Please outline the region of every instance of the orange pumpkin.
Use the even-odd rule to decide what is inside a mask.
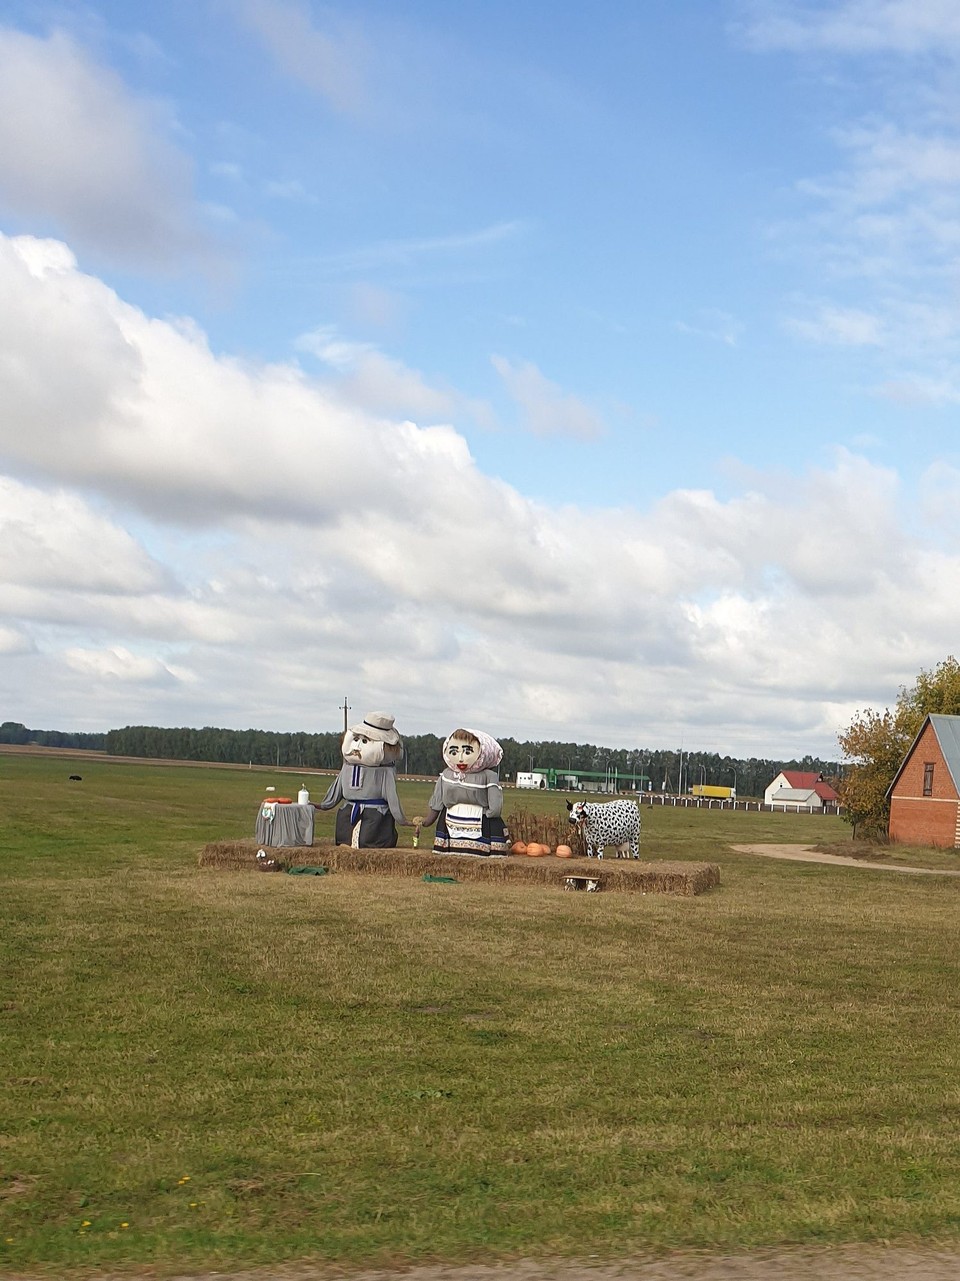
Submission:
[[[558,846],[555,852],[557,857],[564,858],[573,858],[573,852],[571,847],[567,845],[558,845]]]
[[[515,841],[511,847],[511,853],[518,855],[525,855],[528,851],[528,847],[523,841]]]
[[[527,846],[527,855],[533,857],[539,857],[549,853],[549,847],[538,843],[529,843]]]

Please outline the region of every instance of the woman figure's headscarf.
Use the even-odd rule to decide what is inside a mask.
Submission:
[[[480,745],[477,761],[468,772],[478,772],[482,770],[497,768],[502,758],[503,750],[500,744],[491,736],[482,731],[461,727],[451,733],[444,742],[442,750],[445,757],[447,747],[451,740],[459,735],[467,734],[473,737]]]

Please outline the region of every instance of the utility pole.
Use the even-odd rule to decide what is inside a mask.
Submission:
[[[346,694],[341,708],[339,709],[343,711],[343,726],[344,734],[346,734],[348,727],[348,712],[352,709],[348,703]]]

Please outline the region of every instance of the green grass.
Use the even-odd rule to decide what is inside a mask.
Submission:
[[[515,887],[350,877],[300,878],[198,869],[195,856],[206,841],[250,836],[268,773],[1,755],[0,1064],[4,1103],[0,1155],[0,1272],[237,1267],[308,1257],[348,1267],[418,1261],[595,1254],[960,1236],[960,966],[955,942],[960,880],[781,862],[732,853],[730,843],[843,841],[850,830],[832,817],[644,808],[644,856],[712,860],[722,865],[721,889],[700,897],[567,894]],[[425,807],[429,784],[403,785],[408,814]],[[523,804],[559,808],[562,797],[524,794]]]

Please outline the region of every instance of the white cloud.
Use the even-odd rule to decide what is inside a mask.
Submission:
[[[375,350],[362,355],[353,366],[349,376],[343,379],[342,391],[350,401],[376,412],[408,415],[417,419],[435,421],[448,418],[456,412],[459,399],[454,393],[430,386],[419,371],[410,369],[401,362]]]
[[[538,437],[568,436],[585,440],[597,438],[606,432],[601,417],[589,405],[551,381],[531,362],[513,362],[501,355],[492,355],[491,361],[509,393],[522,410],[524,425]]]
[[[335,109],[351,113],[359,112],[368,105],[370,92],[368,63],[369,51],[357,27],[328,15],[326,30],[314,25],[309,6],[294,0],[234,0],[234,10],[241,23],[258,36],[283,71],[294,79],[326,98]]]
[[[168,573],[138,545],[130,534],[91,510],[78,496],[61,491],[45,492],[33,489],[0,476],[0,592],[8,585],[61,591],[113,594],[137,594],[169,588]]]
[[[213,358],[203,337],[192,326],[152,321],[96,281],[65,264],[62,247],[25,238],[0,241],[0,338],[5,377],[0,380],[0,446],[10,465],[26,474],[87,484],[161,518],[217,525],[226,509],[238,516],[283,511],[287,519],[323,524],[347,501],[338,478],[358,456],[382,457],[385,470],[398,477],[419,475],[423,468],[464,467],[469,459],[463,440],[446,427],[423,431],[358,415],[309,381],[295,366],[256,367]],[[369,498],[379,494],[380,476],[370,468]],[[264,466],[264,424],[269,424],[270,466]],[[352,498],[362,499],[363,482]]]
[[[815,48],[875,55],[856,64],[858,118],[837,121],[825,136],[837,149],[834,170],[800,179],[794,186],[799,201],[797,218],[770,231],[777,254],[799,259],[817,276],[820,298],[786,321],[786,327],[806,341],[860,349],[872,372],[858,378],[866,393],[877,388],[882,397],[905,404],[933,404],[947,401],[960,357],[960,309],[956,294],[956,271],[960,256],[960,136],[956,124],[952,84],[960,47],[960,20],[956,6],[912,0],[906,4],[869,2],[827,6],[753,5],[752,43],[757,50],[789,49],[803,56]],[[911,53],[934,52],[942,56],[919,83]],[[823,60],[804,58],[806,73],[824,72]],[[847,71],[832,64],[831,78],[842,80]],[[869,88],[862,83],[864,65],[870,70]]]
[[[960,468],[944,460],[937,460],[924,470],[919,483],[919,510],[924,522],[942,538],[952,550],[960,550]],[[960,402],[960,392],[955,399]]]
[[[79,270],[62,245],[26,238],[0,241],[0,475],[0,628],[0,700],[24,723],[76,729],[145,722],[328,729],[342,697],[395,711],[407,732],[443,729],[463,717],[502,733],[630,744],[665,744],[693,725],[723,750],[746,752],[831,751],[836,710],[883,697],[950,650],[960,618],[960,558],[949,530],[908,533],[899,510],[910,503],[894,473],[840,450],[817,466],[758,472],[729,500],[706,490],[675,491],[647,511],[533,501],[479,469],[459,432],[365,412],[291,366],[249,365],[213,353],[194,326],[149,317]],[[582,419],[536,370],[521,389],[569,429]],[[938,481],[941,506],[953,478]],[[346,347],[342,361],[371,354]]]
[[[98,64],[65,33],[56,31],[46,39],[0,27],[0,205],[32,224],[51,224],[77,244],[95,252],[107,261],[165,269],[205,252],[208,246],[198,223],[192,193],[192,164],[170,140],[170,123],[160,106],[134,96],[111,70]]]
[[[792,232],[833,276],[860,281],[865,288],[885,291],[884,303],[892,306],[899,297],[912,300],[913,305],[941,308],[952,295],[947,288],[960,250],[960,136],[927,133],[890,121],[837,129],[834,138],[846,163],[830,176],[804,180],[797,185],[799,193],[812,201],[809,225],[795,227]],[[789,243],[791,232],[781,228],[781,243]]]
[[[350,369],[367,356],[376,352],[375,345],[341,338],[335,326],[324,326],[299,336],[294,343],[296,349],[312,355],[324,363],[338,370]]]
[[[525,231],[525,224],[517,219],[499,222],[464,232],[453,232],[442,235],[378,241],[355,249],[323,256],[318,263],[331,271],[343,273],[364,272],[385,267],[409,267],[426,260],[461,258],[514,239]]]
[[[97,679],[108,679],[136,685],[157,684],[194,679],[191,673],[170,668],[155,658],[140,656],[121,646],[103,650],[96,650],[77,648],[67,650],[64,655],[67,666],[81,677]]]
[[[245,184],[246,176],[243,167],[235,162],[222,161],[211,163],[209,167],[211,174],[237,184]]]
[[[888,206],[900,198],[921,191],[934,192],[954,190],[960,180],[960,139],[940,134],[923,134],[886,120],[878,124],[849,126],[835,132],[836,143],[851,157],[851,168],[835,180],[801,183],[802,189],[821,196],[850,211],[865,208]],[[868,232],[890,228],[867,223],[864,228]],[[955,231],[948,239],[956,239]]]
[[[875,393],[881,398],[906,407],[940,407],[960,403],[960,382],[951,379],[926,377],[919,375],[910,375],[899,378],[890,379],[878,385]]]
[[[308,353],[335,371],[338,377],[333,384],[339,395],[349,403],[377,414],[404,416],[435,422],[453,417],[460,411],[487,421],[492,415],[488,408],[460,396],[452,390],[431,386],[421,373],[382,353],[372,344],[342,339],[335,327],[326,326],[302,335],[295,342],[296,349]]]
[[[368,282],[358,282],[349,288],[347,299],[349,312],[354,319],[365,326],[373,326],[381,329],[393,325],[401,315],[404,309],[403,300],[396,292]]]
[[[881,344],[884,336],[883,325],[878,317],[855,308],[843,308],[826,305],[818,309],[815,315],[807,319],[791,318],[785,320],[785,327],[798,336],[808,341],[822,344],[845,346],[876,346]]]
[[[314,205],[319,203],[317,197],[310,193],[301,181],[294,179],[286,180],[270,180],[264,183],[263,191],[267,198]]]
[[[699,313],[696,322],[677,321],[674,326],[678,331],[690,335],[708,338],[728,346],[736,346],[743,331],[743,325],[727,312],[715,309],[705,309]]]
[[[850,54],[889,52],[914,55],[929,52],[941,52],[946,47],[960,47],[960,14],[953,0],[842,0],[824,7],[797,4],[792,0],[755,0],[745,6],[746,19],[742,29],[752,47],[761,50],[785,49],[798,51],[821,50]]]
[[[34,648],[33,643],[22,629],[4,624],[0,624],[0,655],[11,657],[17,654],[30,653]]]

